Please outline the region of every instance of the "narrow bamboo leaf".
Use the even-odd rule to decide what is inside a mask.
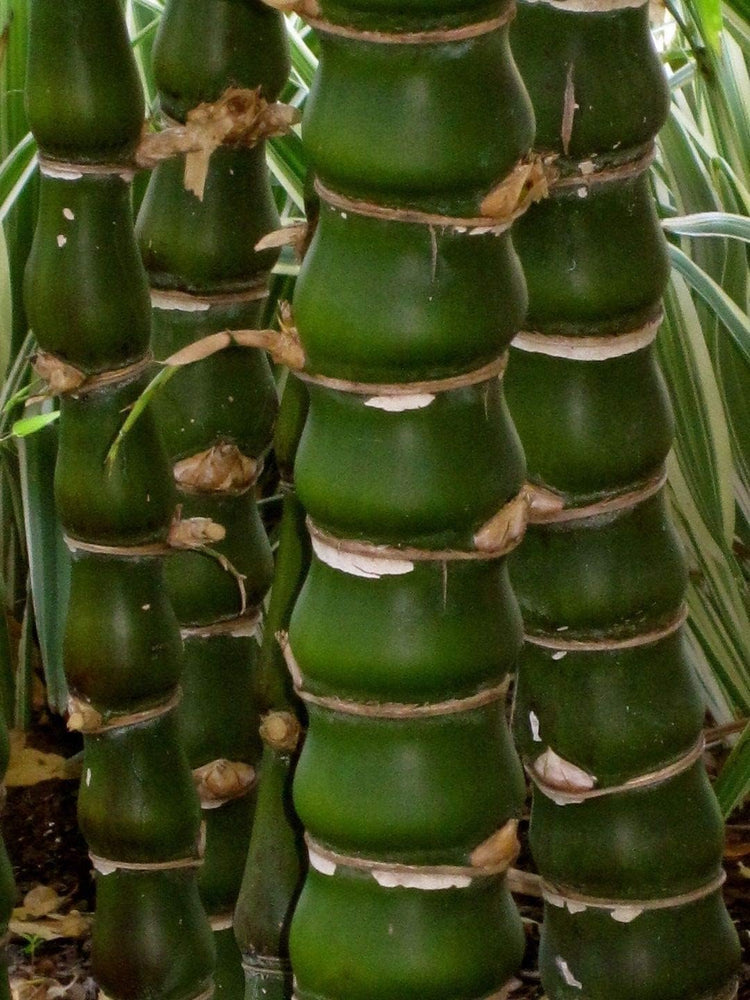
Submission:
[[[9,363],[12,346],[12,323],[13,319],[12,296],[10,264],[5,234],[0,225],[0,379],[4,377]]]
[[[173,367],[164,367],[156,374],[145,388],[130,410],[119,431],[106,457],[106,465],[111,469],[115,462],[121,445],[125,437],[145,410],[149,403],[167,383],[179,368]]]
[[[703,519],[716,539],[730,547],[734,529],[733,467],[730,441],[721,393],[713,368],[698,314],[688,286],[679,275],[674,275],[664,297],[665,319],[658,342],[660,358],[664,367],[677,420],[675,451],[681,469],[690,471],[690,492]]]
[[[14,661],[11,644],[6,611],[5,583],[0,575],[0,716],[9,729],[13,724],[13,708],[15,697]]]
[[[53,411],[51,412],[23,418],[15,422],[12,427],[11,432],[14,437],[21,438],[34,434],[53,423],[59,419],[59,411]]]
[[[714,787],[724,819],[728,818],[734,809],[741,804],[750,791],[750,723],[743,731],[741,736],[726,761],[718,777]]]
[[[14,727],[23,731],[29,729],[31,722],[31,716],[33,692],[33,654],[34,610],[29,586],[27,581],[27,592],[18,651],[18,660]]]
[[[750,364],[750,318],[742,312],[717,283],[694,263],[682,250],[670,244],[669,253],[673,267],[685,278],[688,283],[715,312],[738,347],[746,363]]]
[[[722,236],[736,238],[750,243],[750,218],[725,212],[706,212],[671,218],[662,221],[662,226],[667,232],[689,236]]]
[[[47,688],[48,704],[52,710],[62,714],[66,708],[67,690],[63,667],[63,635],[69,595],[71,557],[62,535],[54,500],[53,479],[57,450],[57,426],[50,425],[18,442],[20,477],[31,590],[36,620],[37,632]],[[50,401],[32,404],[28,409],[52,406]]]
[[[715,52],[719,52],[719,40],[722,27],[721,0],[694,0],[694,7],[704,38]]]

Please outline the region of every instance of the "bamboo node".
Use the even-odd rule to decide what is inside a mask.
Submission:
[[[477,868],[498,873],[504,873],[514,864],[520,853],[521,847],[518,835],[518,820],[513,818],[509,820],[498,830],[474,849],[470,856],[471,865]]]
[[[567,907],[571,914],[580,913],[589,908],[609,911],[613,919],[621,923],[629,923],[646,911],[677,908],[696,902],[720,890],[726,878],[726,873],[722,871],[718,876],[706,884],[690,891],[669,897],[642,900],[620,899],[609,899],[587,896],[567,887],[555,885],[542,879],[541,884],[543,898],[548,903],[559,908]]]
[[[425,394],[435,395],[503,378],[508,362],[508,350],[479,369],[439,379],[397,383],[376,383],[356,382],[303,371],[294,372],[303,381],[323,386],[337,391],[372,397],[413,397]]]
[[[296,108],[279,103],[269,104],[261,95],[261,88],[251,89],[228,87],[216,102],[203,102],[189,112],[184,125],[176,123],[160,132],[143,134],[136,153],[136,162],[139,167],[152,168],[162,161],[185,153],[184,187],[202,201],[204,196],[210,158],[214,151],[222,145],[240,145],[250,148],[268,138],[286,134],[301,117]]]
[[[262,463],[244,455],[235,444],[221,443],[174,463],[173,473],[176,484],[182,489],[205,493],[231,493],[244,492],[254,484],[262,467]]]
[[[526,766],[526,770],[540,791],[558,805],[579,804],[588,800],[650,787],[663,783],[691,768],[702,756],[705,746],[705,740],[702,733],[694,746],[686,753],[666,766],[634,777],[618,785],[595,788],[597,779],[582,769],[560,757],[550,747],[531,764]]]
[[[316,178],[314,187],[321,200],[329,206],[342,212],[394,222],[428,226],[432,229],[450,230],[456,233],[479,236],[488,234],[499,235],[510,229],[514,221],[525,212],[532,203],[546,196],[551,178],[556,176],[547,165],[550,158],[534,155],[531,160],[522,160],[485,198],[483,204],[487,203],[493,214],[483,214],[471,217],[450,216],[419,209],[380,204],[350,197],[329,188]]]
[[[368,874],[383,888],[405,888],[430,891],[469,887],[474,880],[481,878],[494,878],[503,876],[506,869],[496,870],[492,867],[457,864],[435,865],[411,864],[343,854],[322,844],[306,833],[305,838],[311,866],[324,875],[333,876],[339,866]]]
[[[296,14],[302,18],[316,17],[321,13],[317,0],[260,0],[264,5],[285,14]]]
[[[150,708],[126,714],[116,715],[106,720],[104,714],[97,710],[87,701],[71,694],[68,698],[68,718],[67,727],[72,731],[78,731],[86,735],[94,735],[113,730],[125,728],[147,722],[166,714],[178,705],[182,695],[181,688],[178,687],[165,702]]]
[[[549,490],[532,485],[528,487],[531,499],[530,504],[529,522],[533,524],[557,524],[590,519],[630,509],[648,500],[662,490],[666,483],[667,477],[666,468],[662,467],[658,472],[636,487],[603,498],[593,503],[577,507],[565,507],[563,498]]]
[[[536,353],[558,358],[575,361],[606,361],[642,350],[654,342],[663,318],[663,314],[660,308],[648,321],[638,328],[619,333],[607,335],[587,335],[573,336],[535,331],[519,331],[512,342],[512,348],[529,353]]]
[[[227,802],[244,796],[251,790],[256,781],[255,768],[245,762],[229,760],[222,758],[210,762],[193,770],[193,780],[203,809],[211,809],[219,807]]]
[[[133,363],[123,367],[93,374],[88,374],[48,352],[39,349],[32,357],[32,366],[37,375],[47,383],[50,395],[83,394],[100,388],[135,379],[148,370],[154,360],[150,353]]]
[[[547,634],[526,632],[524,637],[525,641],[535,646],[557,651],[574,652],[596,652],[634,648],[655,643],[670,636],[679,630],[686,621],[688,612],[687,606],[684,602],[669,621],[650,628],[646,631],[632,635],[619,636],[615,635],[595,636],[588,638],[566,638],[559,634]]]
[[[414,45],[432,45],[466,41],[490,33],[508,25],[514,17],[516,12],[515,3],[511,3],[499,14],[493,18],[452,28],[439,28],[421,31],[386,32],[368,29],[361,29],[325,20],[314,13],[299,9],[295,10],[319,33],[352,39],[364,43]],[[286,3],[288,0],[272,0],[270,5],[275,6],[277,2]],[[302,4],[315,3],[315,0],[301,0]]]
[[[296,750],[302,735],[302,728],[296,716],[290,712],[271,712],[263,717],[259,730],[261,738],[265,744],[275,750],[292,752]]]
[[[31,360],[32,366],[37,375],[48,384],[49,392],[53,395],[62,395],[78,389],[84,382],[86,378],[85,373],[47,352],[40,350],[33,355]]]

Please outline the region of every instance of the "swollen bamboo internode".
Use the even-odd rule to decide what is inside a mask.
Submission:
[[[103,995],[119,1000],[183,1000],[211,995],[214,946],[200,903],[196,875],[201,863],[201,819],[187,761],[178,741],[176,711],[180,698],[181,643],[176,617],[166,598],[163,563],[173,532],[175,493],[167,475],[167,458],[148,410],[111,463],[107,455],[124,416],[146,385],[150,335],[148,287],[134,238],[130,198],[130,164],[143,127],[143,98],[118,0],[73,0],[66,4],[36,0],[32,4],[27,104],[40,155],[41,189],[38,223],[26,275],[26,310],[41,349],[36,368],[61,396],[60,445],[55,477],[56,506],[74,558],[63,656],[71,695],[69,725],[83,732],[85,751],[78,814],[97,875],[97,903],[92,956],[94,973]]]
[[[535,788],[529,841],[543,881],[546,906],[539,961],[545,993],[553,1000],[723,1000],[736,994],[737,940],[721,898],[722,824],[701,759],[703,709],[683,635],[686,567],[666,506],[664,465],[674,432],[670,405],[653,349],[669,264],[648,181],[654,136],[666,117],[669,94],[649,33],[647,4],[610,0],[522,2],[512,36],[514,51],[536,110],[538,152],[555,169],[548,199],[530,209],[513,232],[530,291],[525,330],[514,341],[507,380],[509,405],[525,447],[533,491],[546,498],[548,510],[532,512],[524,544],[512,558],[511,575],[522,607],[527,641],[519,665],[515,728],[524,761]]]
[[[310,409],[295,466],[297,491],[307,513],[313,552],[311,567],[282,643],[297,693],[305,703],[309,725],[294,781],[294,802],[304,824],[311,868],[291,923],[290,952],[298,1000],[477,1000],[500,992],[520,962],[524,938],[503,877],[516,855],[516,827],[524,786],[504,720],[504,695],[522,637],[518,610],[508,584],[504,558],[523,536],[527,507],[524,460],[503,399],[504,354],[526,308],[524,282],[507,231],[538,190],[538,170],[525,159],[533,135],[529,105],[506,44],[510,10],[432,2],[404,5],[325,3],[310,20],[320,39],[320,66],[303,119],[303,137],[312,161],[321,216],[300,272],[293,313],[305,357]],[[487,304],[481,267],[494,273]]]
[[[166,582],[182,631],[185,653],[180,729],[201,798],[206,832],[205,862],[198,882],[215,934],[217,949],[216,986],[219,993],[234,1000],[243,996],[245,984],[232,926],[252,821],[261,745],[254,673],[258,654],[261,604],[272,579],[273,559],[255,500],[255,489],[271,439],[278,396],[265,352],[234,345],[178,370],[155,403],[183,516],[206,518],[222,530],[209,551],[186,551],[171,559]],[[279,251],[255,251],[256,242],[280,224],[266,173],[263,131],[253,131],[253,121],[261,121],[286,80],[289,67],[282,17],[255,2],[169,0],[154,45],[154,72],[162,115],[178,130],[186,121],[207,139],[197,184],[191,152],[156,164],[136,223],[138,240],[152,289],[153,351],[161,361],[218,332],[259,328],[266,306],[268,274]],[[218,140],[211,131],[225,118]]]

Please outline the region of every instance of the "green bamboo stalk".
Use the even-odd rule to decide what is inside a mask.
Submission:
[[[292,976],[288,953],[288,939],[291,916],[300,890],[305,864],[305,853],[301,827],[292,803],[292,780],[302,733],[303,712],[291,688],[291,682],[277,636],[289,627],[289,618],[310,564],[310,544],[303,510],[297,498],[293,480],[293,464],[309,405],[306,388],[298,379],[287,378],[274,439],[274,450],[284,497],[273,586],[265,622],[257,676],[257,697],[263,720],[260,731],[263,742],[257,807],[234,922],[235,934],[242,953],[246,979],[245,1000],[291,1000]]]
[[[514,238],[530,289],[525,331],[515,339],[507,381],[508,400],[527,454],[532,491],[529,531],[512,561],[512,577],[523,611],[527,643],[520,659],[515,724],[519,747],[535,786],[530,837],[546,900],[540,959],[543,986],[550,1000],[702,1000],[735,996],[739,947],[721,897],[722,823],[701,759],[703,707],[684,636],[685,562],[664,501],[665,462],[673,436],[673,416],[653,347],[669,270],[665,244],[654,209],[647,176],[655,136],[667,114],[669,94],[649,33],[647,5],[576,0],[576,4],[522,3],[511,41],[537,115],[537,148],[550,165],[550,196],[520,219]]]
[[[179,371],[157,399],[156,412],[168,449],[182,513],[208,518],[225,532],[214,548],[219,560],[188,551],[172,560],[167,573],[168,588],[182,629],[185,651],[184,696],[180,711],[182,739],[200,790],[207,833],[205,863],[199,879],[202,900],[214,929],[218,956],[215,977],[217,993],[234,998],[244,995],[244,977],[232,925],[255,807],[256,768],[261,757],[260,718],[254,690],[259,646],[260,606],[271,582],[273,559],[255,500],[255,483],[269,447],[278,404],[273,374],[263,351],[234,346]],[[258,328],[265,307],[268,274],[279,251],[255,251],[257,241],[280,224],[266,173],[264,142],[228,142],[212,152],[202,193],[186,188],[186,157],[162,161],[152,174],[138,218],[137,235],[152,290],[154,356],[161,360],[219,331]],[[199,105],[220,103],[229,87],[247,99],[274,103],[287,77],[289,66],[282,17],[254,0],[169,0],[154,43],[154,75],[162,115],[183,125]]]
[[[84,734],[84,776],[79,795],[79,820],[97,871],[97,904],[92,957],[94,974],[104,995],[119,1000],[176,1000],[212,993],[213,944],[197,891],[200,813],[187,761],[178,741],[176,709],[182,657],[178,623],[165,594],[163,559],[172,538],[175,496],[167,474],[167,458],[149,411],[142,418],[109,468],[105,460],[124,413],[141,395],[149,365],[150,315],[147,282],[134,239],[130,197],[131,165],[143,126],[143,98],[118,0],[32,0],[27,95],[28,116],[40,150],[41,188],[38,223],[26,275],[26,308],[40,347],[36,368],[62,397],[54,499],[73,558],[63,658],[71,697],[69,725]]]
[[[312,565],[291,617],[286,655],[310,722],[294,780],[294,802],[306,830],[310,867],[291,925],[290,950],[297,1000],[472,1000],[501,994],[520,961],[524,937],[503,877],[514,852],[524,785],[505,725],[502,697],[521,641],[519,612],[509,587],[505,556],[523,532],[525,464],[503,400],[501,358],[525,311],[524,284],[507,230],[534,182],[534,167],[517,165],[532,141],[531,114],[507,46],[508,7],[421,0],[405,5],[327,2],[310,20],[319,33],[320,63],[303,118],[303,137],[315,174],[321,213],[295,289],[294,316],[305,356],[310,409],[297,456],[294,481],[308,516],[313,548]]]

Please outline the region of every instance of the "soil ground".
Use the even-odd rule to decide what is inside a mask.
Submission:
[[[87,850],[76,824],[77,781],[56,779],[43,781],[27,787],[9,789],[1,826],[16,878],[16,906],[20,906],[26,894],[40,884],[53,888],[64,901],[61,913],[74,909],[84,914],[94,910],[94,890]],[[14,1000],[95,1000],[97,991],[90,973],[90,937],[46,941],[14,935],[8,948],[10,972]],[[750,1000],[750,803],[728,824],[725,863],[727,871],[725,897],[742,939],[744,960],[738,1000]],[[528,946],[521,973],[509,1000],[542,1000],[543,994],[535,967],[542,908],[539,898],[519,894],[516,898],[526,929]],[[27,742],[38,749],[71,757],[80,751],[80,740],[67,732],[61,719],[37,713]],[[517,866],[529,871],[533,869],[525,847]]]

